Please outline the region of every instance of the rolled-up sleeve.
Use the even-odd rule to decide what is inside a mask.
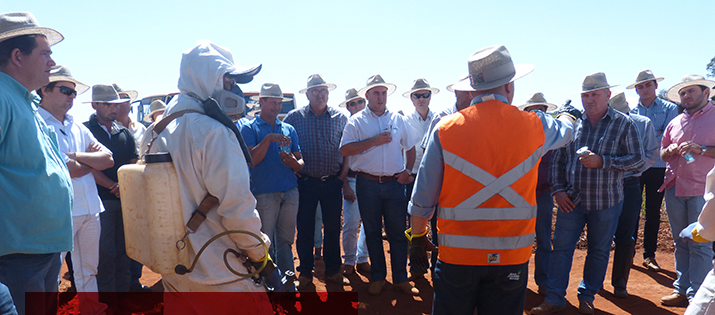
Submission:
[[[411,200],[408,207],[408,211],[411,215],[415,215],[427,219],[431,219],[438,201],[441,190],[444,171],[444,163],[441,144],[439,140],[439,129],[435,128],[429,138],[425,153],[421,162],[416,179]]]

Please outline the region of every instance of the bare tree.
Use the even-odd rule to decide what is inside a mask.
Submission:
[[[715,58],[714,56],[708,64],[707,63],[707,68],[706,68],[708,71],[707,77],[715,77]]]

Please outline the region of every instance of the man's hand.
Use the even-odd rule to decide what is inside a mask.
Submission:
[[[273,289],[273,292],[285,292],[285,285],[282,280],[282,277],[279,270],[272,260],[268,257],[267,263],[263,270],[260,273],[264,280],[266,285],[272,289]],[[251,261],[252,264],[257,271],[262,265],[262,260],[257,262]]]
[[[414,179],[406,170],[403,170],[403,171],[396,175],[395,176],[400,184],[405,184],[410,183],[415,180]]]
[[[578,109],[569,104],[564,105],[559,109],[557,114],[557,118],[562,115],[567,115],[571,117],[575,120],[577,120],[582,117],[582,111]]]
[[[121,198],[120,197],[119,183],[117,182],[115,182],[114,185],[109,188],[110,189],[110,193],[114,194],[117,198]]]
[[[568,213],[572,212],[575,206],[573,202],[569,197],[567,193],[563,191],[558,191],[560,192],[557,192],[553,195],[556,202],[560,210],[566,213]]]
[[[92,142],[87,146],[86,152],[97,152],[101,151],[101,147],[99,144]]]
[[[377,135],[372,138],[373,146],[378,146],[383,144],[390,143],[392,140],[391,132],[387,131],[389,132],[384,132]]]
[[[284,164],[285,164],[291,168],[294,172],[301,169],[301,167],[298,161],[292,153],[287,153],[283,151],[279,151],[279,154]]]
[[[701,153],[702,151],[699,145],[691,141],[687,141],[680,144],[677,149],[678,153],[684,156],[685,155],[689,153],[696,154],[696,155]]]
[[[584,166],[588,168],[599,168],[603,166],[603,158],[600,156],[590,151],[587,154],[581,155],[580,154],[579,159]]]
[[[277,133],[271,133],[265,136],[265,138],[270,142],[276,142],[281,146],[286,146],[290,144],[291,142],[290,137]]]
[[[350,202],[354,202],[356,200],[356,196],[354,191],[352,190],[347,181],[346,180],[343,184],[343,195],[344,199]]]
[[[426,231],[421,235],[411,235],[411,228],[404,232],[410,242],[409,256],[413,273],[427,273],[429,266],[429,256],[427,255],[427,251],[431,251],[438,248],[428,240],[426,236]]]

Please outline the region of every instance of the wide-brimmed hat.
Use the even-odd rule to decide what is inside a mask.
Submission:
[[[542,105],[547,107],[546,111],[551,111],[557,109],[558,107],[557,105],[549,103],[545,100],[543,93],[539,92],[536,92],[531,95],[527,100],[525,104],[521,105],[518,106],[519,110],[523,110],[529,106],[533,106]]]
[[[611,98],[609,102],[612,107],[617,110],[623,113],[629,113],[631,109],[629,104],[626,99],[625,94],[623,91],[621,91],[616,93]]]
[[[637,77],[636,78],[636,82],[626,87],[628,89],[633,89],[637,85],[644,82],[654,80],[657,82],[663,81],[661,80],[665,79],[662,77],[656,78],[652,72],[651,70],[647,69],[638,73]]]
[[[50,46],[56,44],[64,39],[63,35],[53,29],[45,27],[41,27],[32,13],[28,12],[12,12],[0,14],[0,42],[15,37],[23,35],[41,34],[46,37]]]
[[[125,93],[129,96],[129,100],[130,102],[134,102],[138,96],[138,92],[135,90],[125,90],[120,87],[117,83],[113,83],[112,86],[114,87],[118,94],[121,93]]]
[[[694,74],[690,74],[682,77],[681,82],[675,85],[668,90],[667,95],[668,99],[676,103],[680,103],[680,97],[678,93],[681,89],[689,86],[696,85],[700,85],[705,86],[711,89],[711,93],[710,96],[713,96],[712,91],[715,85],[715,81],[707,80],[701,75]]]
[[[85,92],[90,88],[86,85],[74,79],[70,71],[66,66],[60,65],[55,66],[51,67],[49,79],[49,82],[67,81],[75,84],[75,89],[77,92],[77,96]]]
[[[104,103],[122,103],[127,101],[127,99],[121,99],[118,94],[114,87],[111,85],[99,84],[92,86],[92,101],[82,102],[85,103],[99,102]]]
[[[251,96],[250,99],[255,101],[259,101],[259,99],[264,97],[273,98],[281,98],[283,103],[285,101],[290,101],[291,99],[282,97],[284,96],[278,84],[270,83],[264,83],[261,87],[259,95],[255,96]]]
[[[313,74],[308,77],[307,83],[307,87],[299,91],[299,93],[305,94],[310,88],[325,86],[329,92],[333,90],[337,87],[336,85],[332,83],[328,83],[322,78],[320,74]]]
[[[158,99],[151,102],[150,107],[150,112],[146,115],[143,117],[143,121],[147,123],[152,123],[152,118],[154,114],[160,111],[165,111],[166,107],[166,105],[162,100]]]
[[[496,45],[483,48],[470,55],[468,59],[468,65],[469,81],[461,81],[452,86],[456,90],[466,90],[464,85],[470,85],[475,91],[488,90],[509,83],[526,75],[534,70],[534,65],[528,64],[514,64],[509,52],[504,45]]]
[[[358,92],[358,90],[354,88],[351,88],[346,91],[345,96],[345,101],[340,103],[338,107],[347,107],[347,103],[354,99],[363,98]]]
[[[235,79],[236,83],[244,84],[252,81],[255,75],[256,75],[260,72],[262,68],[262,64],[256,64],[249,66],[243,66],[234,64],[232,69],[230,69],[226,74],[231,76]]]
[[[402,94],[404,98],[405,97],[409,98],[411,94],[417,91],[424,90],[430,90],[432,94],[437,94],[440,90],[437,88],[430,87],[430,86],[427,80],[423,78],[419,78],[413,81],[413,83],[412,88],[408,91]]]
[[[469,73],[465,73],[460,76],[460,77],[456,83],[451,84],[446,87],[447,90],[452,92],[459,91],[476,91],[469,84]],[[457,86],[457,89],[455,89],[455,86]]]
[[[601,72],[597,72],[586,76],[582,84],[582,91],[575,94],[581,94],[603,89],[605,89],[618,86],[619,85],[609,85],[607,81],[605,73]]]
[[[375,87],[379,86],[383,86],[387,88],[387,96],[391,95],[396,89],[396,85],[389,83],[385,83],[384,79],[378,74],[369,77],[367,81],[365,87],[361,88],[358,92],[358,94],[364,97],[367,91]]]

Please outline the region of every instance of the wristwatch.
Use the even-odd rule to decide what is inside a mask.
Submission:
[[[707,146],[703,145],[700,146],[701,151],[700,155],[704,155],[708,148]]]

